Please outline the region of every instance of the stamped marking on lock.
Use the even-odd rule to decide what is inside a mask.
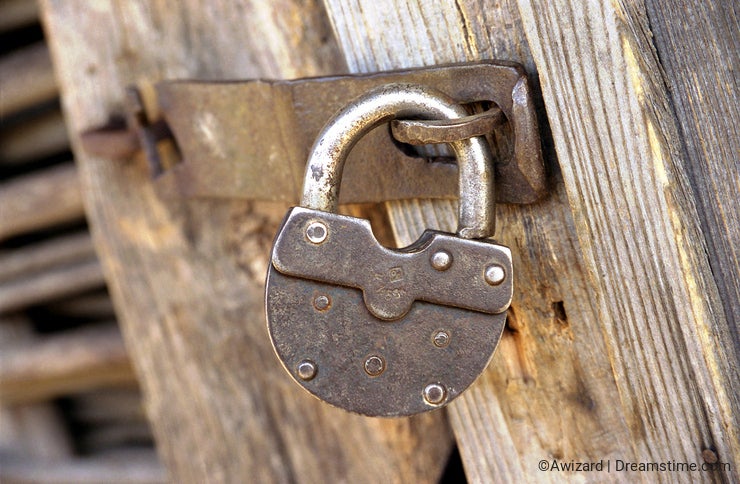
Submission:
[[[307,166],[302,206],[290,209],[275,240],[267,276],[266,307],[269,333],[276,353],[291,376],[308,391],[327,402],[350,411],[371,416],[405,416],[438,408],[452,401],[474,381],[487,366],[501,336],[513,290],[512,263],[509,249],[484,238],[493,234],[493,177],[489,149],[481,137],[450,143],[458,158],[461,193],[458,235],[428,230],[411,246],[401,249],[384,248],[375,238],[367,220],[335,214],[342,168],[346,155],[360,136],[379,124],[398,116],[455,119],[466,115],[465,110],[439,91],[412,85],[392,85],[371,91],[340,112],[325,128],[315,145]]]
[[[402,251],[388,249],[377,243],[368,220],[328,213],[317,214],[315,210],[297,207],[292,209],[285,221],[275,242],[272,263],[276,270],[286,275],[356,288],[362,291],[365,306],[374,317],[388,321],[398,320],[408,313],[414,301],[425,301],[446,306],[453,306],[493,314],[504,312],[511,302],[512,278],[504,276],[511,273],[511,257],[509,249],[487,240],[470,240],[435,231],[426,231],[414,245]],[[320,244],[307,241],[303,234],[319,218],[331,234]],[[435,268],[433,258],[440,253],[447,253],[451,262],[443,272]],[[492,267],[499,267],[503,275],[497,285],[486,276]]]

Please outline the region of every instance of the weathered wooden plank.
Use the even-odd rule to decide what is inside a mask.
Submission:
[[[12,179],[0,184],[0,240],[13,236],[59,224],[84,219],[84,210],[77,170],[71,162]]]
[[[703,449],[713,449],[724,462],[740,463],[740,414],[738,345],[723,310],[704,245],[711,233],[702,234],[694,198],[684,167],[691,162],[682,155],[676,124],[642,5],[589,4],[587,8],[567,0],[540,5],[524,0],[520,7],[538,69],[565,184],[587,267],[595,284],[594,290],[620,393],[621,404],[635,412],[627,418],[633,443],[642,459],[660,461],[671,459],[697,460]],[[736,163],[737,153],[716,155],[717,163]],[[684,47],[704,51],[712,48],[695,42]],[[737,466],[726,477],[739,476]],[[737,197],[732,202],[737,211]]]
[[[285,207],[259,206],[250,203],[164,201],[157,198],[144,168],[139,163],[121,164],[90,158],[77,150],[93,232],[136,369],[141,378],[147,410],[162,455],[175,481],[333,482],[436,481],[442,470],[452,440],[442,415],[395,421],[370,420],[328,407],[300,390],[282,370],[269,344],[263,316],[262,287],[268,248]],[[73,132],[102,123],[121,102],[126,83],[180,77],[219,78],[274,77],[336,73],[344,69],[328,31],[322,9],[313,2],[184,2],[106,1],[84,12],[67,2],[42,1],[42,10],[62,86],[64,106]]]
[[[729,343],[734,343],[735,360],[740,359],[740,214],[737,200],[740,193],[740,112],[737,95],[739,89],[737,69],[740,64],[740,24],[737,2],[712,1],[687,3],[673,0],[645,0],[646,12],[662,69],[660,71],[667,86],[672,108],[677,118],[684,170],[692,187],[697,206],[697,211],[706,243],[711,268],[730,329]]]
[[[106,286],[101,266],[95,255],[60,267],[55,267],[43,272],[7,281],[0,283],[0,313],[10,313],[30,306],[57,300]]]
[[[94,246],[90,236],[86,231],[76,234],[52,238],[44,241],[0,254],[0,283],[8,280],[38,273],[51,268],[85,259],[91,259],[95,257]]]
[[[512,248],[516,273],[515,294],[507,331],[489,368],[471,390],[448,408],[468,478],[473,482],[537,480],[559,477],[540,473],[537,466],[541,458],[615,457],[618,450],[625,459],[633,458],[623,417],[610,408],[618,398],[605,352],[596,308],[592,305],[587,289],[588,285],[562,184],[555,181],[553,195],[539,204],[519,207],[498,206],[498,240]],[[389,1],[385,2],[327,2],[327,8],[351,69],[366,71],[485,58],[517,59],[531,69],[532,64],[515,6],[505,3],[422,4]],[[388,204],[397,240],[402,246],[410,243],[427,227],[455,230],[456,220],[455,204],[419,201]],[[387,36],[383,32],[397,32],[398,36]],[[499,25],[508,29],[497,35]]]
[[[62,153],[69,149],[69,142],[63,117],[59,110],[52,110],[11,127],[0,133],[0,164],[17,164],[40,158]]]
[[[128,384],[135,381],[133,373],[120,332],[114,323],[71,330],[41,338],[36,341],[6,349],[0,355],[0,399],[3,403],[32,402],[99,387],[120,384]]]
[[[483,58],[501,58],[522,61],[532,73],[546,68],[548,72],[545,100],[551,123],[569,122],[568,128],[554,131],[558,155],[579,168],[565,172],[569,198],[557,173],[552,197],[530,207],[499,207],[499,240],[513,248],[517,283],[508,328],[492,366],[468,393],[448,408],[468,477],[475,482],[561,479],[563,474],[539,472],[539,460],[585,461],[603,459],[632,461],[681,460],[701,463],[704,448],[717,449],[721,459],[737,462],[729,390],[737,387],[728,358],[715,345],[731,334],[715,315],[720,306],[704,304],[703,290],[711,301],[715,294],[706,278],[710,272],[696,252],[701,245],[696,228],[685,224],[686,235],[675,230],[641,241],[661,218],[644,217],[639,206],[653,202],[652,192],[643,198],[649,175],[637,189],[629,174],[650,172],[637,166],[646,134],[663,136],[662,127],[627,129],[647,116],[647,109],[635,102],[635,93],[621,85],[617,89],[625,105],[601,98],[600,87],[608,86],[611,78],[623,79],[628,66],[626,52],[643,70],[648,44],[630,52],[607,41],[603,34],[621,23],[620,38],[629,39],[629,15],[606,3],[557,8],[520,2],[529,20],[525,29],[515,3],[475,1],[427,4],[401,1],[345,2],[326,0],[327,9],[351,71],[368,71]],[[420,202],[389,205],[398,242],[411,243],[425,226],[453,229],[455,210],[448,204]],[[566,40],[580,48],[544,62],[542,56],[531,58],[525,33],[536,40],[539,53],[560,49]],[[570,70],[602,74],[601,85],[569,84]],[[566,201],[593,195],[595,212],[576,210],[574,223]],[[630,149],[618,156],[609,150],[598,152],[591,148],[621,133],[619,142]],[[614,209],[606,218],[596,196],[612,205],[616,191],[619,208],[629,207],[628,217]],[[576,185],[585,173],[603,178],[608,185]],[[687,281],[682,265],[699,281],[692,292],[673,280]],[[677,147],[658,137],[652,144],[665,156]],[[680,364],[672,354],[671,345],[688,352],[690,363]],[[605,128],[600,132],[574,138],[584,125]],[[625,234],[637,230],[637,243],[624,246]],[[531,13],[554,9],[545,22]],[[583,227],[589,224],[599,229],[585,236]],[[692,204],[688,190],[679,203]],[[712,479],[719,475],[706,472],[697,478]],[[588,41],[574,41],[589,31]],[[581,246],[589,258],[585,264],[581,256]],[[681,198],[680,185],[672,195]],[[553,118],[551,111],[566,113]],[[623,61],[614,62],[605,52]]]
[[[0,118],[6,118],[10,115],[44,102],[53,100],[58,94],[58,89],[54,75],[48,49],[43,42],[18,50],[0,59],[0,92],[2,92],[2,102],[0,102]]]

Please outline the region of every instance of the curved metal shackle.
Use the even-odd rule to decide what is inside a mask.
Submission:
[[[314,144],[308,160],[304,182],[301,206],[322,211],[336,212],[344,163],[354,144],[365,134],[377,126],[396,118],[455,119],[469,116],[468,112],[447,95],[433,88],[414,84],[397,83],[385,85],[367,92],[339,111],[325,126]],[[494,177],[492,156],[487,142],[483,136],[448,143],[456,154],[459,176],[459,216],[457,235],[469,239],[491,237],[495,232]]]

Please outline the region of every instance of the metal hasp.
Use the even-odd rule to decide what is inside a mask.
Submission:
[[[486,61],[370,74],[289,80],[258,80],[227,82],[168,81],[157,83],[150,101],[151,113],[142,113],[140,103],[129,104],[128,130],[100,128],[82,133],[82,145],[88,152],[111,158],[129,158],[137,149],[144,148],[161,195],[167,197],[208,198],[239,198],[297,203],[300,198],[305,164],[311,146],[327,119],[356,97],[376,87],[393,83],[410,83],[428,86],[444,93],[466,108],[476,103],[483,103],[483,113],[471,113],[462,120],[423,122],[411,118],[398,120],[391,128],[381,127],[366,135],[351,152],[345,173],[340,203],[356,203],[418,198],[457,198],[457,166],[449,160],[422,155],[409,144],[449,142],[483,134],[500,149],[494,163],[496,201],[504,203],[531,203],[544,196],[547,187],[536,118],[526,74],[521,66],[513,63]],[[157,145],[173,142],[181,159],[172,166],[162,167],[158,160]]]
[[[466,137],[450,142],[459,164],[460,216],[456,235],[428,230],[412,245],[401,249],[387,249],[378,243],[367,220],[336,214],[345,162],[362,137],[380,125],[396,118],[451,121],[451,127],[468,113],[450,97],[431,87],[404,83],[395,83],[377,87],[345,105],[326,125],[314,143],[306,165],[301,206],[290,209],[275,240],[267,276],[265,297],[268,329],[275,351],[288,373],[306,390],[327,402],[350,411],[370,416],[403,416],[432,410],[448,404],[469,387],[487,366],[500,339],[513,293],[511,250],[486,238],[494,234],[494,178],[491,154],[484,136]]]

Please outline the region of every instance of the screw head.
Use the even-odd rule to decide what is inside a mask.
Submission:
[[[313,304],[314,308],[319,311],[324,311],[329,308],[331,304],[331,300],[329,296],[325,295],[320,295],[314,298]]]
[[[502,283],[505,279],[506,275],[503,267],[497,264],[494,264],[487,267],[484,274],[485,281],[490,285],[496,286]]]
[[[319,244],[323,243],[326,239],[328,234],[328,230],[325,224],[319,221],[315,221],[310,223],[306,229],[306,236],[311,243],[315,244]]]
[[[300,378],[305,381],[310,381],[316,376],[318,369],[317,364],[310,360],[306,359],[298,363],[297,369],[297,373]]]
[[[441,348],[449,345],[450,341],[450,335],[447,331],[443,330],[438,330],[433,336],[433,341],[434,345]]]
[[[423,391],[423,395],[424,399],[428,404],[436,406],[440,405],[446,401],[447,397],[447,391],[443,384],[437,383],[433,383],[426,386]]]
[[[453,260],[452,255],[448,251],[444,250],[437,251],[431,256],[430,261],[431,264],[434,269],[440,271],[444,271],[448,269],[451,265]]]
[[[365,372],[370,376],[377,376],[381,374],[385,369],[385,362],[382,357],[376,355],[372,355],[365,360],[364,366]]]

